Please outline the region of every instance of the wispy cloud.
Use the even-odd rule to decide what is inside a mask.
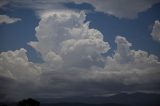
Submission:
[[[21,21],[21,19],[19,18],[10,17],[6,15],[0,15],[0,24],[10,24],[14,23],[18,21]]]

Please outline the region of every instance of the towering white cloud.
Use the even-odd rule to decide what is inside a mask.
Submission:
[[[153,36],[153,39],[160,42],[160,21],[158,20],[156,20],[153,26],[153,27],[151,34],[152,38]]]
[[[0,24],[4,24],[2,23],[7,24],[9,24],[14,23],[21,20],[20,18],[16,18],[10,17],[6,15],[0,15]]]
[[[51,60],[55,62],[59,61],[59,63],[71,64],[75,64],[75,63],[79,62],[86,61],[85,59],[88,58],[92,59],[94,57],[103,53],[107,52],[110,48],[108,43],[103,41],[103,37],[102,33],[95,29],[89,29],[89,24],[88,22],[84,23],[85,19],[85,15],[84,12],[79,13],[81,14],[73,13],[56,12],[47,17],[42,19],[39,24],[39,25],[36,29],[36,36],[38,40],[38,42],[30,42],[29,44],[39,52],[42,54],[44,60],[46,61],[50,61],[52,56],[55,59]],[[50,59],[47,59],[49,55]],[[67,60],[71,59],[70,60],[70,61]]]

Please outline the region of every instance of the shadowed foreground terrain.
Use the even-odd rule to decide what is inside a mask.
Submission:
[[[0,103],[0,106],[160,106],[160,94],[152,94],[138,93],[128,94],[124,93],[120,93],[120,94],[112,96],[106,97],[77,97],[56,99],[54,98],[47,99],[41,98],[41,99],[39,98],[35,100],[31,99],[28,99],[22,100],[17,103]],[[37,101],[41,101],[41,103],[39,102]]]
[[[42,104],[42,106],[128,106],[130,105],[126,105],[113,103],[99,104],[92,104],[78,103],[57,103],[53,104]]]

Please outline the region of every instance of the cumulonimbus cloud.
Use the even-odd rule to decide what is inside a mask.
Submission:
[[[119,91],[129,91],[146,90],[151,91],[158,90],[159,87],[158,84],[160,81],[160,63],[157,56],[148,54],[146,51],[138,50],[133,50],[129,48],[133,45],[124,37],[120,36],[116,36],[115,43],[117,44],[117,48],[112,56],[105,56],[101,54],[107,53],[110,48],[109,44],[103,40],[103,34],[99,31],[97,29],[89,28],[89,22],[85,22],[86,16],[84,12],[79,13],[73,12],[65,12],[61,11],[59,12],[54,12],[47,15],[40,20],[39,25],[35,28],[36,32],[37,41],[32,41],[28,43],[34,49],[41,54],[43,61],[42,63],[37,63],[29,62],[26,53],[27,51],[24,49],[14,51],[2,52],[0,55],[0,77],[5,85],[6,86],[2,87],[0,93],[4,95],[3,98],[8,99],[19,99],[30,96],[37,97],[41,96],[44,97],[58,97],[79,96],[83,96],[87,95],[92,96],[118,92]],[[8,86],[14,86],[11,88]],[[13,81],[15,83],[10,83]]]

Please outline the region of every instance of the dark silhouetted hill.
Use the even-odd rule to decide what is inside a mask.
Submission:
[[[40,104],[41,103],[31,98],[28,99],[22,100],[17,103],[17,106],[39,106]]]

